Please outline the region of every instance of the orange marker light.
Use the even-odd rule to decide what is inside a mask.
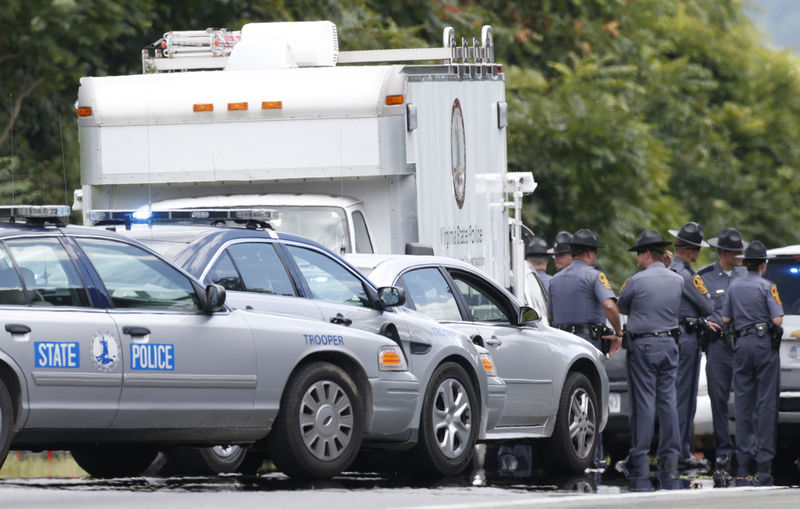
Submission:
[[[486,372],[491,372],[494,370],[492,363],[489,359],[485,358],[482,358],[481,361]]]
[[[194,104],[193,107],[193,111],[196,112],[213,112],[214,108],[213,104],[208,103],[210,104]]]
[[[388,105],[401,105],[404,103],[404,99],[403,95],[390,95],[385,97],[385,104]]]
[[[235,103],[228,103],[227,107],[228,111],[244,111],[248,110],[248,103],[246,102],[239,102]]]
[[[282,109],[282,101],[263,101],[262,104],[262,110],[267,110]]]
[[[77,116],[80,117],[87,117],[92,115],[92,108],[90,107],[78,107],[77,110]]]
[[[381,364],[385,366],[392,366],[394,367],[399,366],[403,363],[400,357],[396,352],[390,351],[385,351],[387,352],[382,352],[381,357]]]

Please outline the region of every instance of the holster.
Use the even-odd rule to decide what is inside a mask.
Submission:
[[[770,335],[772,343],[772,347],[775,351],[779,351],[784,331],[783,327],[775,325],[771,323],[768,331]]]
[[[713,341],[723,338],[723,331],[719,330],[715,331],[709,327],[707,322],[704,320],[703,326],[698,332],[698,340],[700,347],[703,352],[707,352],[709,344]]]
[[[612,329],[604,325],[590,325],[590,335],[591,339],[595,340],[600,342],[600,349],[603,354],[607,356],[610,351],[610,341],[603,338],[603,336],[614,335],[615,333]]]
[[[629,331],[624,326],[623,330],[622,341],[622,348],[626,350],[630,350],[632,345],[632,333]]]

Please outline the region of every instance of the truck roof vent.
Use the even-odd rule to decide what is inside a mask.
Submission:
[[[241,41],[233,48],[227,70],[294,67],[314,67],[335,66],[338,58],[338,38],[335,24],[329,21],[317,21],[315,22],[295,22],[251,23],[244,25],[241,31]],[[249,46],[243,52],[239,51],[240,46]]]

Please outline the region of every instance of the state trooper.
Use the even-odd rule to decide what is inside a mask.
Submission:
[[[723,323],[732,322],[735,333],[733,385],[735,396],[737,486],[746,485],[770,486],[775,482],[771,474],[771,463],[776,453],[776,434],[777,428],[780,360],[779,349],[782,336],[783,308],[776,285],[762,277],[766,269],[768,254],[762,241],[752,240],[742,255],[747,274],[731,282],[722,310]]]
[[[684,284],[683,279],[664,265],[665,248],[672,243],[665,241],[657,231],[646,230],[637,237],[636,245],[628,250],[637,252],[637,264],[641,270],[629,278],[623,286],[617,303],[621,312],[628,315],[625,336],[627,351],[627,371],[631,402],[630,424],[632,443],[628,458],[626,473],[631,491],[650,491],[654,488],[649,479],[648,455],[654,429],[654,417],[658,415],[660,437],[658,451],[660,470],[658,475],[662,489],[678,489],[682,487],[677,471],[680,440],[679,434],[675,382],[678,364],[678,340],[679,332],[678,315]]]
[[[733,365],[733,357],[732,344],[729,340],[729,327],[721,330],[706,329],[700,336],[701,347],[706,353],[706,375],[712,414],[716,456],[715,467],[715,482],[725,484],[731,472],[731,460],[733,453],[733,444],[730,436],[728,402],[732,387]],[[719,236],[708,240],[709,245],[717,250],[718,258],[715,262],[702,268],[697,272],[703,279],[714,302],[714,311],[708,319],[710,323],[722,325],[722,308],[731,282],[747,273],[737,255],[741,254],[746,246],[740,233],[734,228],[725,228]]]
[[[674,238],[675,254],[669,268],[683,278],[684,286],[678,315],[680,328],[678,371],[676,381],[676,393],[681,445],[679,453],[679,468],[707,468],[707,462],[697,459],[692,453],[694,438],[694,425],[700,368],[701,353],[697,334],[706,327],[705,318],[714,313],[713,302],[701,276],[692,269],[691,264],[697,261],[701,248],[709,246],[703,239],[703,229],[697,222],[687,222],[678,230],[668,230]],[[722,326],[712,323],[707,326],[720,330]]]
[[[547,244],[544,239],[538,237],[534,237],[527,246],[525,256],[527,261],[531,268],[535,271],[548,299],[549,299],[549,281],[553,277],[546,272],[549,259]]]
[[[572,257],[570,251],[570,246],[573,236],[572,234],[566,231],[559,231],[556,236],[552,248],[546,252],[554,256],[554,265],[557,272],[570,265],[572,261]]]
[[[551,324],[561,329],[580,336],[605,353],[614,354],[619,350],[622,336],[619,311],[615,303],[616,297],[605,274],[594,267],[597,260],[598,245],[596,236],[588,229],[581,229],[575,233],[570,244],[572,263],[562,270],[556,273],[550,281],[550,298],[548,302],[548,317]],[[601,437],[599,433],[596,442],[593,468],[604,468],[605,464]],[[609,321],[613,330],[607,330],[606,319]]]

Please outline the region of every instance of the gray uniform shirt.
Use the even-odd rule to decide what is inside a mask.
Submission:
[[[571,264],[557,273],[551,278],[549,286],[548,315],[553,317],[553,324],[557,325],[568,324],[604,324],[606,319],[602,304],[608,298],[614,299],[615,295],[604,273],[589,265],[584,260],[574,260]]]
[[[618,306],[622,312],[628,315],[627,329],[634,334],[642,334],[667,331],[678,327],[678,314],[684,282],[682,277],[670,270],[662,262],[653,262],[648,268],[637,273],[630,277],[623,287],[617,302]]]
[[[713,302],[701,276],[697,274],[685,260],[675,257],[670,267],[670,269],[682,277],[684,284],[680,306],[678,312],[679,320],[688,317],[705,317],[710,315],[714,312]]]
[[[540,281],[545,291],[547,297],[549,300],[549,283],[553,276],[549,275],[546,271],[541,269],[537,269],[536,271]]]
[[[746,275],[731,282],[721,315],[733,319],[735,330],[740,330],[756,323],[770,323],[772,319],[784,314],[777,288],[775,284],[753,272],[748,272]]]
[[[722,325],[722,310],[724,303],[731,281],[743,276],[748,272],[744,266],[734,266],[730,275],[726,274],[720,266],[719,261],[715,261],[714,263],[706,266],[696,272],[702,277],[714,303],[714,312],[710,315],[709,319],[718,324]]]

